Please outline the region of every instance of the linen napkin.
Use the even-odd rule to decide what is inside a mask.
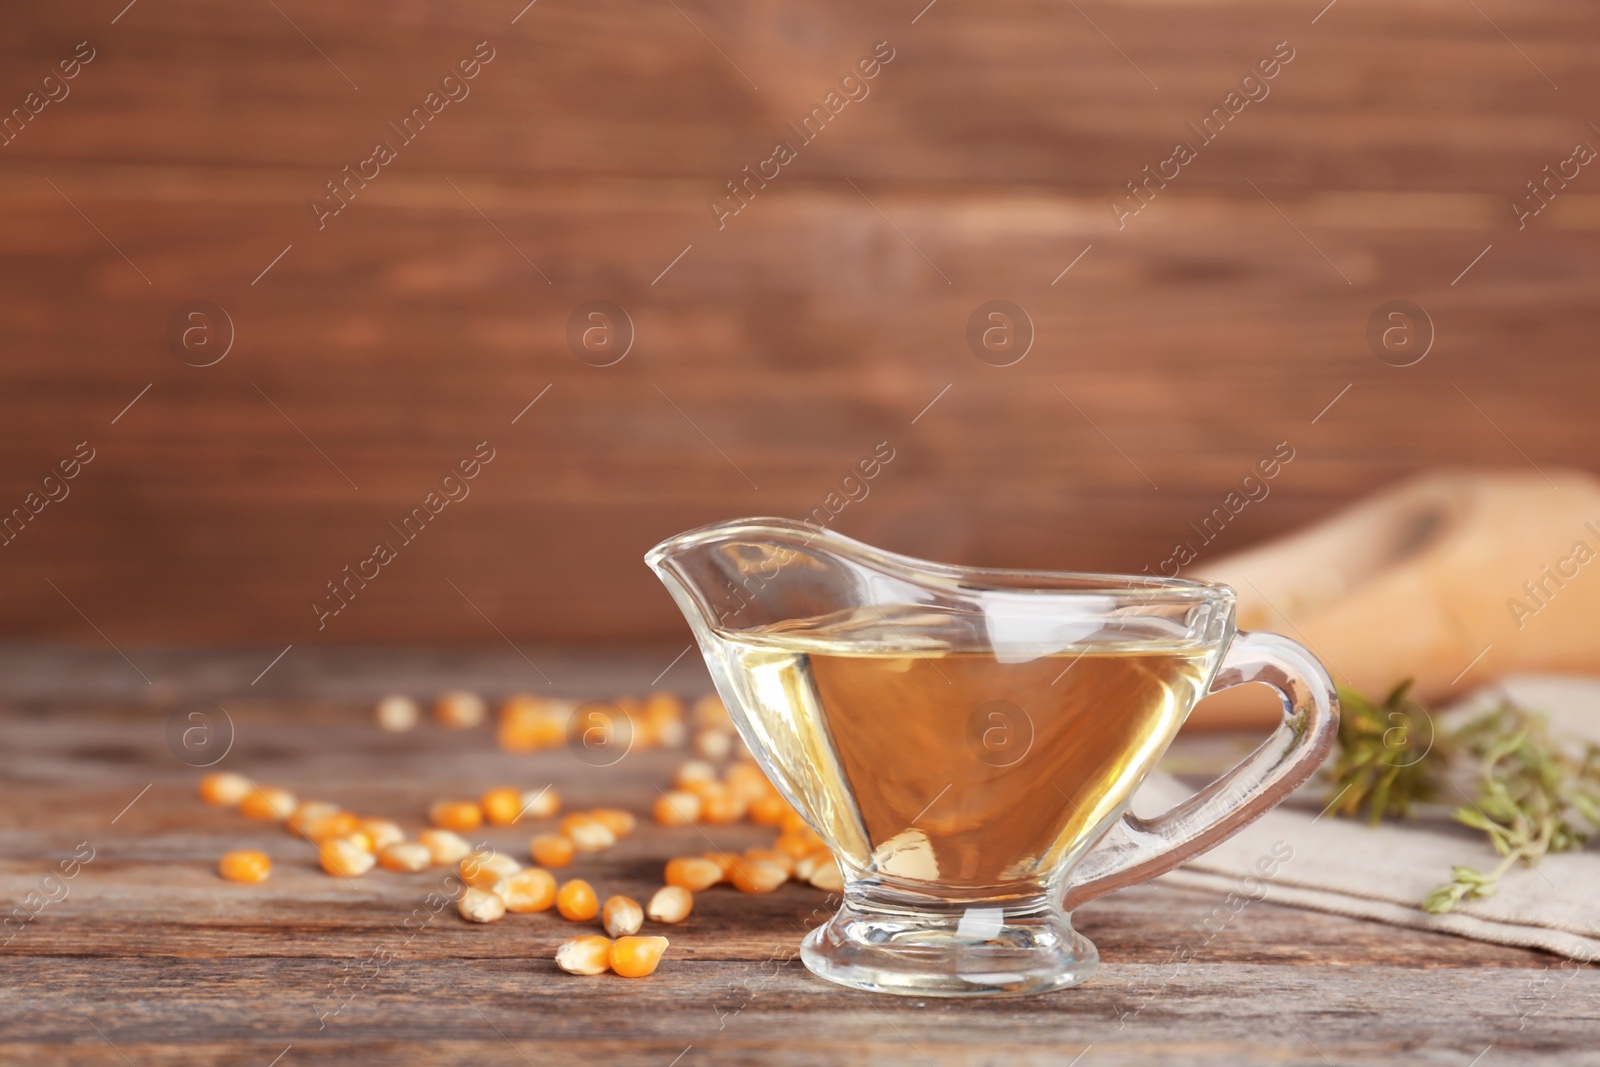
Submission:
[[[1321,814],[1329,793],[1312,781],[1286,802],[1216,848],[1161,878],[1167,884],[1232,893],[1244,898],[1352,916],[1509,945],[1537,948],[1583,962],[1600,961],[1600,851],[1594,847],[1546,856],[1534,869],[1520,864],[1504,876],[1495,895],[1461,903],[1451,913],[1430,916],[1417,905],[1430,890],[1448,881],[1453,864],[1488,870],[1500,860],[1483,834],[1454,822],[1448,814],[1466,800],[1449,788],[1441,801],[1410,820],[1371,827],[1361,821]],[[1524,708],[1545,712],[1555,735],[1600,741],[1600,679],[1516,675],[1480,691],[1438,716],[1448,725],[1508,698]],[[1147,817],[1161,813],[1194,792],[1168,773],[1152,773],[1134,798],[1134,813]]]

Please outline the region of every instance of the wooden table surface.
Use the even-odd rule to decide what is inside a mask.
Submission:
[[[1593,969],[1563,971],[1546,955],[1264,904],[1249,905],[1215,936],[1197,931],[1220,898],[1151,883],[1088,904],[1075,918],[1103,955],[1102,971],[1082,988],[1018,1000],[951,1002],[862,995],[814,979],[795,958],[801,933],[825,914],[825,894],[792,884],[769,896],[704,892],[653,979],[579,978],[555,970],[552,950],[579,928],[550,914],[513,916],[489,927],[465,923],[449,908],[406,929],[443,876],[376,872],[355,881],[327,877],[304,841],[196,800],[197,770],[177,759],[167,741],[169,720],[187,697],[204,696],[217,736],[234,739],[220,766],[418,828],[425,801],[505,783],[557,786],[572,808],[609,803],[643,812],[682,754],[636,751],[609,769],[589,768],[563,748],[527,757],[496,751],[487,730],[447,732],[427,723],[407,735],[378,731],[360,691],[389,679],[416,689],[514,673],[510,659],[441,655],[311,657],[253,687],[230,680],[251,656],[163,659],[128,649],[149,686],[118,660],[29,650],[0,650],[0,667],[17,680],[0,715],[0,891],[11,908],[85,841],[94,854],[30,922],[11,929],[0,958],[0,1061],[9,1063],[301,1065],[306,1063],[529,1064],[883,1063],[1068,1064],[1413,1063],[1417,1064],[1600,1063],[1600,978]],[[700,829],[646,826],[611,851],[572,866],[601,890],[643,898],[658,883],[663,860],[708,847]],[[637,687],[660,667],[651,656],[562,657],[533,650],[559,690],[605,697]],[[264,848],[276,860],[272,880],[258,887],[223,883],[214,872],[219,854],[242,845]],[[753,846],[771,834],[749,826],[705,829],[718,846]],[[496,847],[521,855],[529,829],[487,831]],[[1215,750],[1214,738],[1186,738],[1185,755]],[[662,684],[699,670],[690,662]]]

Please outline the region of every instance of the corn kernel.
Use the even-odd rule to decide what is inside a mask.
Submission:
[[[353,844],[369,853],[376,853],[377,847],[375,842],[371,835],[359,829],[355,829],[346,834],[340,835],[339,839]]]
[[[712,693],[702,697],[695,702],[693,709],[693,719],[696,725],[701,728],[726,726],[731,728],[731,718],[718,694]]]
[[[699,756],[713,762],[720,762],[729,758],[733,752],[734,733],[730,730],[720,729],[706,729],[698,732],[694,739],[694,749]]]
[[[602,921],[607,934],[614,938],[637,934],[642,925],[644,917],[644,911],[637,902],[628,897],[617,895],[607,899],[602,910]]]
[[[428,847],[418,842],[399,841],[380,847],[378,854],[378,863],[387,870],[414,873],[427,869],[434,861]]]
[[[793,877],[803,881],[808,881],[814,872],[826,862],[832,860],[832,853],[825,847],[818,847],[795,861],[792,873]]]
[[[203,776],[199,783],[199,795],[202,801],[208,804],[229,807],[236,806],[254,790],[254,784],[251,780],[233,772],[215,772]]]
[[[286,820],[287,829],[305,836],[311,824],[339,813],[342,809],[337,805],[330,802],[317,800],[305,800],[298,803]]]
[[[406,835],[399,825],[391,820],[379,818],[362,818],[358,825],[358,829],[367,834],[372,840],[375,848],[381,849],[389,845],[403,841]]]
[[[415,701],[405,695],[393,694],[381,699],[375,709],[376,721],[382,729],[393,732],[403,732],[416,727],[420,717],[419,709]]]
[[[554,905],[557,894],[556,879],[547,871],[536,867],[523,869],[506,876],[495,883],[493,890],[504,902],[508,911],[515,913],[529,913],[546,911]]]
[[[683,789],[689,789],[694,782],[717,782],[717,772],[710,763],[697,759],[685,761],[679,765],[675,773],[674,780],[675,785]]]
[[[469,886],[462,894],[457,903],[458,911],[461,917],[469,921],[483,923],[496,921],[504,916],[507,909],[500,897],[491,891]]]
[[[657,890],[646,906],[646,914],[653,921],[671,924],[682,922],[691,913],[693,906],[693,897],[689,890],[676,886],[666,886]]]
[[[664,793],[658,797],[653,806],[653,816],[659,824],[667,826],[682,826],[691,824],[697,821],[701,815],[702,803],[701,798],[693,793],[681,790],[675,790]]]
[[[775,848],[785,852],[797,860],[806,856],[822,847],[819,842],[812,840],[805,835],[786,833],[779,836],[774,845]]]
[[[271,859],[263,852],[252,850],[238,850],[226,853],[220,858],[218,871],[221,877],[226,880],[248,883],[258,883],[264,881],[269,877],[271,869]]]
[[[514,874],[523,869],[516,860],[490,849],[472,851],[458,862],[458,873],[467,885],[490,891],[501,878]]]
[[[560,835],[544,834],[533,837],[530,843],[530,854],[533,860],[542,867],[553,868],[563,868],[571,863],[576,850],[572,841]]]
[[[486,709],[483,700],[474,693],[459,691],[441,694],[437,699],[433,709],[436,720],[442,725],[449,728],[469,728],[481,725],[486,718]]]
[[[695,858],[676,858],[667,862],[665,870],[665,880],[668,886],[678,886],[695,892],[702,891],[721,881],[724,875],[724,868],[717,863],[707,859]]]
[[[841,892],[843,888],[843,881],[842,872],[833,857],[829,856],[826,860],[822,860],[807,880],[814,887],[829,892]]]
[[[700,858],[711,862],[717,866],[721,872],[720,880],[725,881],[729,878],[735,861],[732,856],[720,851],[711,851],[702,854]]]
[[[655,971],[668,945],[668,939],[660,936],[623,936],[611,944],[609,957],[611,969],[621,977],[636,978],[648,976]]]
[[[420,832],[417,839],[429,852],[433,863],[440,866],[448,866],[456,864],[460,859],[472,851],[472,846],[461,836],[449,830],[429,829]]]
[[[605,824],[587,815],[581,814],[572,814],[561,821],[561,833],[572,842],[578,852],[594,852],[601,851],[615,844],[617,838]]]
[[[787,877],[794,874],[796,860],[787,853],[781,850],[771,848],[763,849],[758,848],[745,851],[744,859],[770,863],[782,869]]]
[[[748,893],[766,893],[774,891],[787,880],[788,874],[783,868],[765,861],[744,859],[736,862],[731,873],[730,880],[736,889]]]
[[[714,825],[727,825],[735,822],[743,817],[748,807],[747,801],[723,785],[712,789],[707,789],[702,798],[701,821]]]
[[[618,840],[631,834],[636,827],[637,821],[632,813],[616,808],[600,808],[587,813],[590,817],[605,826]]]
[[[561,809],[561,798],[557,790],[552,786],[547,786],[541,789],[524,792],[522,798],[523,818],[537,819],[554,817]]]
[[[319,844],[319,858],[322,868],[331,875],[346,877],[356,877],[367,873],[376,862],[372,853],[346,838],[331,838]]]
[[[476,802],[462,800],[440,800],[431,804],[428,811],[429,821],[436,827],[461,832],[477,829],[483,823],[483,811]]]
[[[523,809],[522,792],[511,787],[499,787],[488,790],[480,796],[479,805],[483,814],[490,824],[496,826],[508,826],[520,821]]]
[[[596,934],[574,938],[562,944],[556,951],[555,962],[560,969],[570,974],[585,975],[600,975],[610,968],[610,953],[611,943],[608,938]]]
[[[331,838],[350,835],[359,829],[360,819],[349,811],[338,810],[330,814],[301,820],[300,832],[315,843]]]
[[[599,902],[595,892],[588,882],[580,879],[574,879],[561,886],[556,896],[556,908],[563,917],[572,921],[585,921],[595,918],[599,911]]]
[[[781,796],[775,793],[770,793],[759,797],[750,802],[748,813],[750,820],[758,825],[770,827],[779,826],[789,808]]]
[[[728,768],[724,780],[728,788],[752,805],[759,800],[776,795],[775,790],[758,765],[751,761],[741,761]]]
[[[811,832],[809,826],[801,815],[797,812],[790,810],[784,814],[780,827],[784,834],[797,833],[801,834]]]
[[[281,821],[287,819],[297,807],[297,799],[293,793],[281,788],[256,786],[241,801],[239,807],[241,814],[254,819]]]

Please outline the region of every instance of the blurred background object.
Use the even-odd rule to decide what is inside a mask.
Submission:
[[[639,557],[663,535],[736,514],[808,516],[888,549],[966,564],[1161,573],[1188,543],[1196,567],[1327,515],[1365,493],[1443,463],[1529,471],[1595,456],[1598,177],[1592,173],[1600,25],[1581,4],[1047,3],[411,2],[397,6],[112,1],[12,10],[0,48],[0,348],[0,512],[6,519],[0,637],[116,645],[468,644],[679,639],[684,625]]]

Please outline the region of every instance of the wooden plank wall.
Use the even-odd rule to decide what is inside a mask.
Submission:
[[[1219,553],[1292,528],[1406,474],[1440,465],[1583,467],[1594,456],[1600,167],[1573,162],[1575,145],[1600,146],[1600,19],[1587,6],[1549,1],[1044,2],[709,0],[409,0],[398,5],[101,0],[17,8],[0,36],[0,109],[24,108],[0,154],[0,515],[47,487],[57,495],[0,550],[0,636],[115,643],[468,642],[680,635],[683,625],[638,558],[659,537],[723,516],[810,512],[882,441],[896,457],[833,525],[910,554],[994,565],[1136,570],[1164,559],[1186,523],[1207,513],[1282,441],[1295,457],[1213,546]],[[321,631],[312,603],[485,440],[495,459]],[[1435,335],[1426,359],[1401,368],[1376,359],[1366,335],[1375,308],[1398,298],[1424,307]],[[578,359],[567,340],[573,310],[598,299],[626,308],[635,336],[625,359],[604,368]],[[1025,309],[1035,337],[1021,362],[995,367],[968,349],[968,318],[996,298]],[[169,319],[196,299],[226,310],[234,344],[214,366],[169,342]],[[890,58],[809,144],[791,129],[875,51]],[[720,226],[711,202],[782,139],[795,157]],[[1195,155],[1120,226],[1111,203],[1182,139]],[[309,206],[382,140],[394,155],[329,218]],[[1549,166],[1548,205],[1519,221],[1512,205]],[[438,112],[409,143],[391,128],[433,93]],[[42,481],[85,440],[95,457],[68,483]],[[93,54],[71,80],[43,80],[83,43]],[[1220,107],[1228,122],[1209,144],[1190,127]],[[1277,52],[1273,79],[1241,82]],[[474,78],[444,81],[477,53]]]

